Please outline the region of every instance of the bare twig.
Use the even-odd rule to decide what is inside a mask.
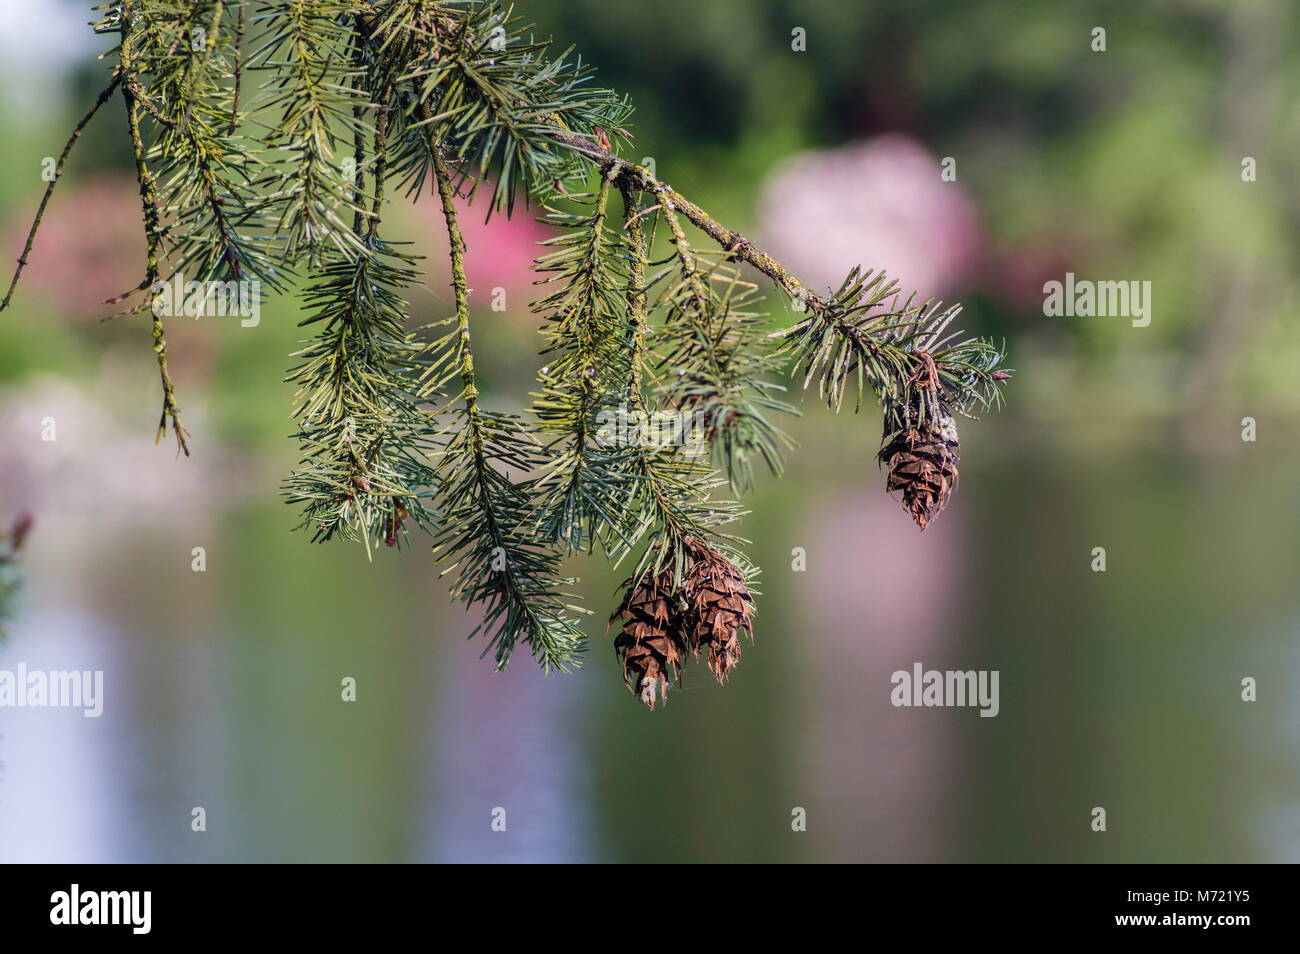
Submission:
[[[161,218],[157,194],[157,182],[146,161],[146,151],[140,130],[139,105],[129,81],[122,87],[127,106],[128,123],[140,187],[148,252],[148,262],[144,287],[152,287],[159,277],[159,261],[161,253]],[[163,402],[156,442],[165,434],[167,423],[170,417],[179,452],[189,456],[185,430],[181,423],[173,385],[168,371],[165,339],[162,317],[154,310],[152,331],[163,393]],[[133,46],[130,24],[130,0],[124,0],[122,14],[122,40],[120,50],[121,72],[127,79],[131,78]]]
[[[54,169],[53,176],[46,189],[28,234],[23,252],[18,260],[18,264],[4,299],[0,303],[0,312],[8,307],[23,270],[26,265],[47,206],[62,172],[65,163],[72,149],[80,137],[84,129],[99,109],[113,94],[121,83],[121,72],[115,72],[109,84],[99,95],[95,103],[76,126],[66,143]]]

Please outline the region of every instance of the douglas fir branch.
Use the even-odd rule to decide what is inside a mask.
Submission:
[[[639,165],[623,158],[631,109],[625,98],[596,86],[581,59],[533,38],[533,27],[495,3],[454,0],[120,0],[100,7],[94,31],[114,38],[102,92],[67,140],[0,309],[9,304],[63,166],[85,126],[109,100],[120,98],[138,179],[147,256],[116,317],[144,315],[157,359],[161,394],[159,437],[170,427],[181,453],[190,451],[167,361],[164,309],[153,306],[156,289],[180,281],[257,283],[250,288],[300,296],[306,338],[289,368],[301,461],[282,488],[312,538],[402,546],[413,526],[428,532],[455,597],[478,610],[484,649],[501,669],[521,644],[547,670],[574,667],[585,645],[581,610],[561,569],[566,554],[596,551],[633,567],[611,622],[627,685],[650,707],[679,681],[686,655],[701,656],[718,681],[727,679],[753,629],[755,570],[731,530],[758,469],[778,475],[790,445],[776,418],[794,411],[777,379],[791,373],[838,410],[850,392],[859,411],[869,393],[883,410],[886,485],[922,529],[944,508],[959,480],[956,418],[1001,403],[1001,348],[948,330],[959,309],[906,297],[883,274],[855,269],[835,292],[815,294],[767,254]],[[535,264],[542,290],[533,307],[543,335],[533,402],[521,415],[492,411],[481,402],[457,200],[470,198],[491,217],[539,207],[555,230]],[[384,212],[395,196],[438,203],[450,241],[445,274],[454,292],[455,312],[429,328],[411,328],[407,289],[421,281],[416,255],[384,225]],[[600,416],[616,408],[643,420],[676,413],[697,421],[710,450],[599,439]],[[747,276],[768,280],[789,299],[798,321],[782,329],[755,311],[757,287]]]

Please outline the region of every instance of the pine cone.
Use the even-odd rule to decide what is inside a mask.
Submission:
[[[898,404],[888,408],[885,413],[882,446],[878,454],[879,463],[888,465],[887,492],[901,491],[903,506],[923,531],[946,505],[958,482],[959,441],[955,420],[943,400],[938,367],[928,352],[920,351],[915,354],[916,370],[911,379],[912,388],[908,407]]]
[[[690,562],[685,581],[688,605],[686,625],[690,648],[696,657],[707,651],[707,664],[719,682],[724,683],[729,671],[739,660],[741,653],[739,634],[747,630],[752,642],[753,599],[741,570],[719,553],[700,540],[688,539],[687,546]]]
[[[902,504],[922,530],[943,510],[958,482],[959,441],[954,419],[942,402],[934,401],[939,413],[930,412],[923,424],[918,423],[919,400],[907,419],[901,405],[889,409],[885,414],[884,436],[877,460],[888,466],[887,492],[902,491]]]
[[[624,620],[623,627],[613,644],[622,661],[626,684],[652,710],[658,699],[665,699],[670,683],[680,682],[682,658],[685,652],[683,637],[684,619],[673,585],[673,570],[671,566],[657,574],[648,570],[639,582],[627,581],[627,590],[621,605],[611,616],[611,621]]]

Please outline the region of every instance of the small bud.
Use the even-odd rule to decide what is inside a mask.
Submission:
[[[15,552],[21,550],[27,537],[34,526],[34,517],[28,512],[24,511],[16,517],[9,533],[11,550]]]

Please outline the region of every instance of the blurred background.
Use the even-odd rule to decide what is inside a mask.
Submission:
[[[621,577],[593,560],[574,563],[593,612],[588,663],[578,675],[547,679],[523,656],[498,676],[465,638],[475,620],[450,604],[425,546],[368,559],[362,546],[311,547],[277,493],[294,461],[286,358],[301,336],[294,298],[274,299],[251,330],[231,321],[172,321],[170,363],[196,456],[176,461],[170,437],[156,447],[157,375],[144,318],[101,324],[102,301],[139,281],[144,242],[120,99],[99,114],[71,159],[12,307],[0,319],[0,523],[23,509],[35,514],[21,603],[0,647],[0,669],[104,669],[106,713],[0,708],[0,861],[1300,861],[1300,480],[1300,328],[1295,265],[1300,255],[1300,9],[1285,0],[1154,0],[1148,3],[999,0],[853,4],[830,0],[658,0],[652,17],[630,0],[522,0],[518,7],[563,45],[573,44],[636,104],[634,158],[653,157],[660,176],[788,263],[812,285],[836,285],[852,264],[883,268],[926,295],[962,302],[965,328],[1006,342],[1015,373],[1004,412],[962,427],[962,488],[924,536],[882,489],[878,410],[836,416],[803,394],[787,479],[762,483],[743,531],[763,572],[756,641],[724,690],[698,665],[664,708],[648,713],[625,688],[602,621]],[[43,186],[39,172],[105,82],[86,2],[5,0],[7,27],[0,39],[0,240],[7,263],[17,257]],[[470,215],[470,286],[507,288],[508,312],[477,311],[481,358],[496,407],[523,405],[538,361],[528,265],[545,230],[526,214],[484,228]],[[1002,710],[892,708],[889,675],[918,661],[930,669],[999,669]],[[1044,317],[1043,284],[1069,271],[1083,279],[1151,281],[1152,320]],[[433,258],[412,320],[440,319],[452,309],[434,207],[426,203],[393,220]],[[340,679],[357,679],[357,702],[340,702]],[[780,296],[767,296],[775,321],[793,320]],[[1258,679],[1258,702],[1241,701],[1242,678]],[[190,831],[192,807],[207,809],[207,832]],[[1107,832],[1090,830],[1093,807],[1107,808]],[[495,807],[507,809],[507,832],[489,830]],[[807,809],[807,832],[791,831],[793,808]],[[1097,546],[1107,548],[1107,572],[1089,569]],[[1242,418],[1256,420],[1258,441],[1242,441]],[[190,570],[196,546],[206,548],[207,572]],[[791,51],[794,28],[806,29],[807,52]],[[41,441],[42,420],[53,417],[58,440]],[[1243,158],[1255,159],[1257,181],[1242,181]],[[944,158],[955,159],[956,182],[939,177]]]

